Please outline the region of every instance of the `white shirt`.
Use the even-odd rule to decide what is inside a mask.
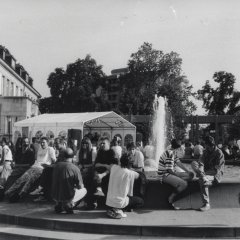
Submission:
[[[45,164],[50,165],[51,163],[56,161],[55,151],[52,147],[48,147],[44,149],[41,147],[40,147],[37,153],[37,159],[32,167],[44,168],[42,166],[42,164]]]
[[[108,190],[106,202],[106,205],[111,206],[109,207],[119,208],[121,209],[126,207],[129,203],[129,197],[127,196],[133,196],[133,191],[134,179],[138,177],[139,175],[138,173],[129,169],[120,167],[119,165],[114,165],[111,167],[110,176]]]
[[[115,157],[118,159],[120,159],[122,155],[122,147],[120,146],[112,146],[111,148],[114,152],[115,153]]]
[[[10,149],[7,145],[4,145],[3,149],[4,159],[2,160],[7,161],[5,160],[12,161],[13,160],[12,153]]]
[[[133,167],[136,168],[144,168],[144,157],[141,151],[138,150],[137,149],[132,157],[133,157]]]

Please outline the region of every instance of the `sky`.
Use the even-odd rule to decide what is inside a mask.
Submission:
[[[236,89],[240,91],[240,0],[234,0],[116,0],[20,0],[0,0],[0,44],[8,48],[11,53],[23,66],[34,80],[34,86],[44,98],[51,95],[46,84],[48,76],[57,67],[65,68],[67,64],[71,63],[90,54],[99,64],[103,65],[103,70],[108,76],[113,69],[126,67],[131,54],[136,51],[145,42],[152,43],[154,48],[167,53],[173,51],[178,53],[183,60],[182,69],[195,91],[201,88],[208,79],[214,86],[212,77],[216,71],[224,71],[231,72],[236,78]],[[199,109],[196,113],[200,114],[204,112],[198,103]]]

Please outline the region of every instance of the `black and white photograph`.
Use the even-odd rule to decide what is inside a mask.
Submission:
[[[166,239],[240,239],[240,1],[236,0],[43,0],[0,0],[0,240],[49,240]]]

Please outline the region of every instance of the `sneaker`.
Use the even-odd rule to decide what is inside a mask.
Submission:
[[[74,206],[70,203],[67,203],[63,205],[63,207],[64,211],[68,214],[74,214],[73,207]]]
[[[33,196],[42,194],[42,189],[38,188],[36,189],[30,193],[29,194]]]
[[[115,211],[120,214],[122,218],[126,218],[127,216],[128,215],[121,210],[120,210]]]
[[[172,203],[169,203],[169,208],[173,210],[181,210],[181,208],[174,205],[176,204]]]
[[[97,190],[94,194],[95,196],[104,197],[105,195],[101,190],[97,189]]]
[[[211,204],[207,203],[205,204],[200,208],[198,209],[201,211],[206,211],[210,210],[210,205]]]
[[[107,211],[107,216],[114,219],[121,219],[122,217],[122,215],[115,210],[114,209],[110,209],[108,210]]]

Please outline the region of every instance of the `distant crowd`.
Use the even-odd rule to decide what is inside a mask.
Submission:
[[[144,206],[144,198],[147,180],[145,174],[145,170],[156,167],[158,180],[163,183],[171,185],[174,190],[168,198],[170,208],[178,209],[174,204],[175,197],[187,188],[188,182],[197,177],[199,182],[203,204],[201,211],[209,210],[210,206],[208,189],[211,185],[219,183],[223,175],[224,155],[216,145],[212,137],[204,138],[204,147],[198,142],[194,147],[189,141],[184,147],[180,141],[173,139],[170,145],[161,155],[157,164],[154,158],[154,147],[150,141],[144,148],[139,142],[136,146],[133,142],[128,143],[126,147],[122,147],[120,137],[114,137],[111,142],[107,137],[100,138],[97,144],[93,145],[89,137],[84,137],[78,147],[74,145],[74,141],[67,142],[65,138],[41,137],[41,139],[32,138],[32,142],[26,137],[19,137],[14,147],[11,142],[7,142],[5,138],[2,139],[0,150],[0,194],[10,202],[24,201],[30,195],[37,197],[33,201],[55,200],[55,213],[73,213],[80,202],[84,200],[84,208],[88,210],[96,209],[103,198],[107,209],[107,216],[114,218],[127,217],[126,212]],[[196,158],[192,162],[190,170],[180,161],[183,157]]]

